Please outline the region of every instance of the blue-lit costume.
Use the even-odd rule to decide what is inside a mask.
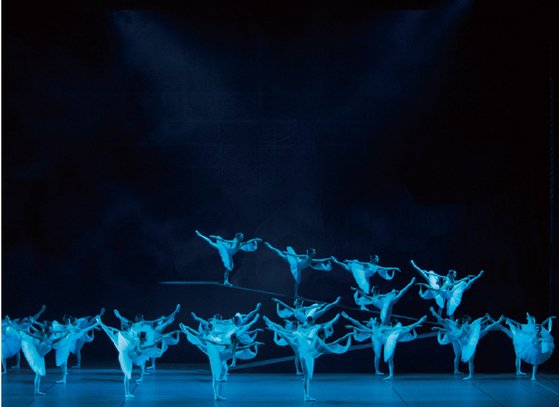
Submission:
[[[396,290],[394,289],[387,293],[382,294],[376,291],[376,287],[373,286],[371,296],[355,288],[354,299],[355,303],[360,306],[362,310],[368,310],[365,305],[372,305],[380,310],[380,317],[381,323],[386,325],[390,322],[393,307],[414,283],[416,278],[413,278],[408,285],[401,290]]]
[[[304,401],[312,401],[316,400],[309,395],[310,384],[314,371],[314,363],[315,359],[324,354],[330,353],[341,354],[345,353],[351,345],[351,336],[350,332],[334,342],[326,343],[325,339],[333,333],[332,325],[340,316],[336,316],[333,320],[325,324],[315,324],[311,317],[308,324],[305,326],[299,324],[295,330],[285,328],[280,325],[273,322],[266,317],[264,319],[269,329],[281,338],[283,342],[277,337],[275,341],[282,346],[289,345],[296,353],[300,361],[303,372],[304,388]],[[340,343],[347,339],[345,344]]]
[[[331,257],[331,260],[335,263],[341,266],[346,270],[352,273],[353,276],[361,291],[367,294],[370,294],[370,278],[377,274],[386,280],[392,280],[396,272],[401,270],[396,267],[383,267],[378,265],[379,261],[379,257],[376,255],[371,257],[369,262],[364,262],[356,260],[345,260],[342,262],[338,261],[335,257]]]
[[[341,314],[352,323],[351,327],[353,337],[356,341],[361,342],[370,339],[373,346],[375,375],[384,375],[379,368],[380,356],[384,353],[384,362],[389,364],[389,375],[384,379],[392,379],[394,372],[394,356],[396,348],[398,342],[406,342],[414,340],[417,336],[415,328],[420,327],[426,319],[426,315],[415,323],[405,326],[398,322],[395,326],[380,324],[376,318],[372,318],[364,324],[350,317],[344,312]]]
[[[238,232],[232,240],[226,240],[219,236],[212,235],[208,237],[205,236],[198,231],[194,231],[197,235],[208,242],[213,247],[217,249],[225,268],[224,277],[224,284],[230,286],[229,275],[233,272],[234,268],[233,256],[239,251],[249,252],[253,252],[257,250],[263,239],[257,238],[251,239],[247,241],[244,241],[244,235]]]
[[[318,270],[327,271],[331,271],[332,267],[330,262],[330,258],[320,259],[314,259],[316,252],[314,249],[310,249],[303,255],[298,255],[292,247],[288,246],[284,252],[274,247],[269,243],[265,242],[265,246],[272,250],[282,258],[289,263],[291,273],[295,281],[294,292],[295,298],[299,297],[299,286],[301,282],[302,272],[305,269],[309,267]]]

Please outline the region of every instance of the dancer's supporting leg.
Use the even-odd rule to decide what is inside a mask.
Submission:
[[[375,375],[383,376],[386,373],[381,372],[379,366],[380,362],[380,358],[382,354],[382,346],[383,346],[381,342],[377,340],[373,340],[373,344],[374,360]]]
[[[472,356],[468,361],[468,376],[463,379],[464,380],[470,380],[473,378],[474,370],[474,356]]]
[[[76,364],[71,368],[81,369],[81,349],[78,349],[76,353]]]
[[[454,342],[451,342],[453,349],[455,357],[454,358],[454,375],[459,375],[463,374],[459,369],[460,362],[461,358],[461,349],[459,344],[453,341]]]
[[[536,374],[538,366],[537,364],[534,364],[532,370],[532,374],[531,379],[532,381],[536,381]]]
[[[312,378],[314,367],[314,358],[310,357],[311,356],[307,356],[302,359],[302,364],[304,379],[303,377],[304,383],[304,401],[316,401],[316,399],[312,398],[309,393],[310,393],[310,381]]]
[[[393,378],[394,370],[394,363],[393,358],[394,360],[394,354],[392,354],[388,361],[389,371],[389,375],[382,379],[385,380],[390,380]]]
[[[21,356],[20,353],[22,352],[18,351],[16,354],[16,364],[10,368],[15,369],[19,369],[20,367]]]
[[[37,395],[45,395],[46,393],[40,391],[40,386],[41,376],[39,373],[35,373],[34,384],[34,394]]]

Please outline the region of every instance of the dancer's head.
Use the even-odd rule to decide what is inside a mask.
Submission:
[[[313,257],[316,255],[316,250],[314,248],[310,248],[309,250],[308,248],[306,252],[307,256],[308,256],[312,258]]]
[[[374,264],[378,264],[380,260],[378,255],[375,254],[375,255],[370,256],[370,262]]]
[[[241,324],[242,320],[241,314],[237,312],[234,317],[233,320],[235,325],[237,325],[237,326]]]
[[[314,325],[315,321],[314,317],[311,315],[309,315],[306,319],[307,324],[310,325]]]
[[[294,306],[298,308],[299,307],[303,306],[303,300],[299,297],[294,300]]]
[[[291,320],[287,319],[285,321],[285,328],[288,329],[292,330],[296,329],[297,326],[296,321]]]
[[[241,234],[240,232],[235,234],[235,239],[239,240],[237,241],[242,241],[244,240],[244,236],[242,232]]]
[[[454,282],[455,279],[457,274],[456,270],[449,270],[447,276],[451,282]]]
[[[376,317],[371,317],[367,323],[368,328],[369,327],[373,327],[378,326],[378,321]]]
[[[140,322],[144,320],[143,314],[136,314],[134,318],[135,322]]]

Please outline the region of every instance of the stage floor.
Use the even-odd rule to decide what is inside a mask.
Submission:
[[[300,378],[290,374],[248,373],[232,372],[222,391],[227,401],[213,402],[209,370],[191,366],[171,366],[162,364],[158,370],[147,376],[141,384],[130,384],[135,398],[125,401],[123,394],[122,373],[116,369],[72,369],[66,384],[55,384],[60,374],[59,369],[49,369],[42,381],[41,390],[48,393],[44,396],[33,396],[33,375],[30,369],[10,370],[7,375],[2,375],[2,406],[122,406],[126,405],[159,406],[265,406],[308,405],[313,403],[303,403],[303,386]],[[339,406],[344,405],[367,406],[535,406],[559,406],[559,375],[541,374],[535,383],[525,377],[517,378],[511,374],[488,375],[480,373],[473,381],[464,381],[451,375],[433,374],[399,374],[390,382],[368,374],[323,374],[317,373],[311,384],[311,395],[317,399],[320,406]]]

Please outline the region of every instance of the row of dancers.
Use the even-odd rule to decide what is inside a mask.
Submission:
[[[130,390],[133,366],[140,367],[139,383],[144,379],[145,369],[155,368],[155,360],[163,355],[169,346],[178,344],[181,333],[186,335],[186,340],[207,355],[212,376],[212,389],[215,400],[223,400],[222,383],[227,380],[228,370],[240,360],[249,360],[257,356],[259,346],[264,344],[256,339],[262,329],[255,327],[260,318],[260,304],[247,314],[237,313],[228,320],[217,314],[207,320],[191,313],[197,327],[179,323],[179,329],[164,333],[180,311],[179,304],[170,315],[147,321],[141,315],[132,320],[125,318],[116,309],[114,313],[120,322],[120,328],[108,326],[102,320],[104,309],[94,316],[78,318],[66,317],[62,322],[38,320],[44,309],[35,315],[20,319],[5,317],[2,323],[2,366],[6,373],[6,359],[18,355],[20,348],[35,374],[34,394],[45,394],[40,391],[41,377],[46,375],[45,356],[50,350],[55,349],[56,363],[61,369],[62,377],[58,382],[65,383],[68,372],[67,365],[69,356],[72,352],[78,357],[84,344],[93,340],[95,330],[103,330],[116,348],[123,379],[125,398],[134,397]],[[342,311],[323,323],[318,320],[339,304],[340,298],[330,303],[306,304],[298,297],[291,306],[275,298],[278,323],[263,315],[266,328],[274,334],[274,344],[291,347],[294,353],[296,373],[303,375],[304,400],[311,401],[310,386],[316,359],[325,354],[343,354],[349,350],[353,340],[358,342],[371,341],[374,355],[374,373],[383,376],[379,366],[381,357],[388,365],[389,371],[386,380],[394,376],[394,356],[398,343],[411,341],[424,337],[436,336],[440,345],[451,344],[454,351],[454,373],[459,374],[459,362],[468,363],[468,376],[464,379],[471,379],[474,373],[474,359],[479,340],[492,330],[502,330],[512,339],[516,357],[516,373],[522,376],[521,361],[532,365],[532,380],[536,380],[537,367],[550,358],[555,346],[551,333],[553,316],[538,324],[534,317],[528,314],[526,324],[501,316],[497,321],[488,315],[472,320],[468,317],[457,319],[443,317],[433,308],[429,309],[437,324],[429,333],[418,334],[417,330],[426,322],[427,315],[408,325],[392,320],[374,317],[361,322]],[[333,341],[334,326],[343,317],[348,331]]]
[[[206,236],[196,230],[196,235],[203,239],[218,251],[225,269],[224,274],[224,285],[231,286],[229,279],[231,274],[234,270],[234,255],[240,251],[255,252],[262,244],[288,263],[295,283],[294,288],[294,296],[299,298],[299,289],[303,270],[310,268],[325,271],[331,271],[333,262],[351,273],[358,287],[356,301],[357,305],[371,304],[372,298],[380,298],[381,293],[373,290],[370,281],[373,276],[377,275],[386,280],[392,280],[396,272],[400,272],[400,268],[379,266],[380,259],[378,255],[370,256],[369,262],[352,259],[340,261],[334,256],[326,258],[316,258],[316,249],[307,249],[305,254],[297,254],[290,245],[283,251],[278,249],[259,238],[245,240],[243,233],[237,233],[233,239],[228,240],[216,235]],[[461,301],[463,293],[471,287],[473,283],[483,275],[483,270],[477,275],[469,275],[457,281],[456,276],[456,270],[450,270],[446,276],[440,275],[430,270],[421,269],[412,259],[411,264],[426,282],[417,284],[420,286],[420,296],[427,300],[435,300],[440,309],[446,308],[447,315],[452,318]]]

